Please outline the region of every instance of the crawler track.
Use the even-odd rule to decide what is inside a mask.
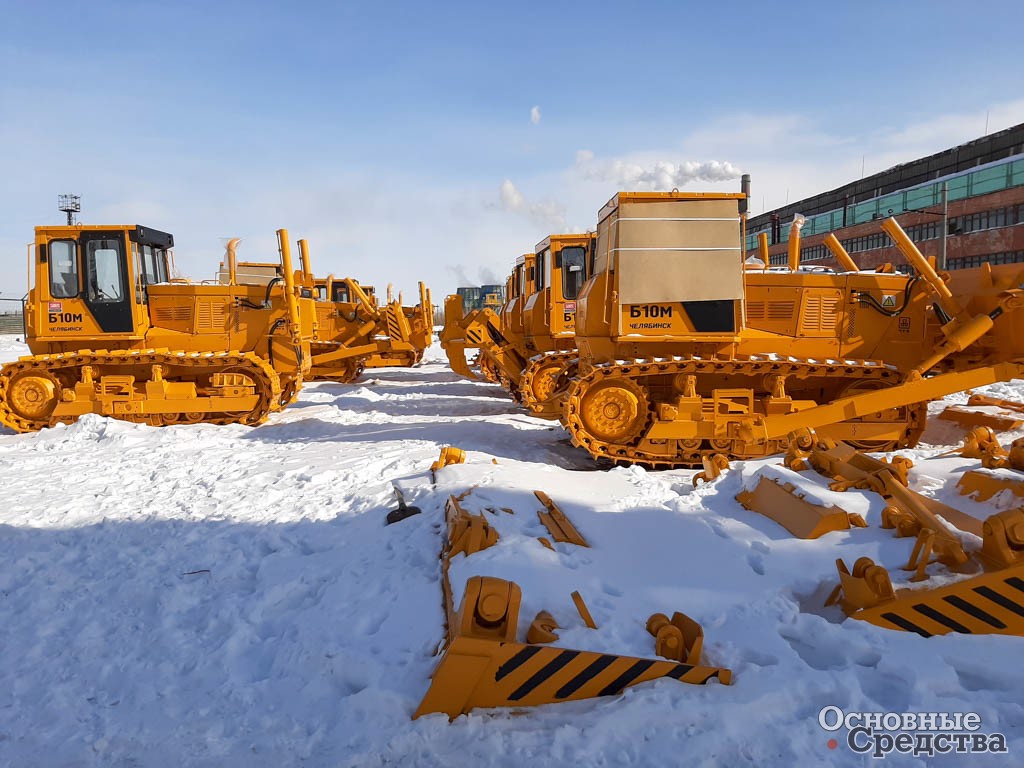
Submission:
[[[659,406],[678,402],[688,376],[701,400],[701,421],[714,421],[713,402],[714,391],[750,389],[755,395],[753,417],[763,412],[763,404],[778,377],[784,377],[786,394],[794,400],[810,400],[822,404],[861,390],[892,386],[900,382],[899,372],[880,363],[868,361],[819,362],[807,360],[751,357],[727,360],[684,358],[638,360],[597,365],[571,382],[566,393],[561,420],[575,445],[583,448],[595,457],[662,468],[700,465],[702,457],[720,453],[737,459],[759,457],[786,450],[786,439],[771,440],[766,443],[746,442],[733,432],[722,432],[715,438],[653,440],[645,437],[658,418]],[[899,431],[899,439],[850,440],[864,450],[889,450],[915,444],[924,428],[926,415],[924,402],[892,410],[855,422],[843,422],[843,427],[870,421]],[[828,428],[818,431],[827,436]]]
[[[265,360],[254,354],[233,352],[191,353],[162,350],[99,350],[23,357],[0,368],[0,423],[20,432],[30,432],[60,423],[73,423],[82,414],[60,415],[58,406],[74,402],[85,411],[157,426],[181,423],[258,424],[295,392],[298,382],[282,382],[278,374]],[[171,401],[164,399],[159,413],[120,412],[108,406],[111,400],[109,393],[103,393],[103,376],[134,377],[131,397],[113,398],[119,402],[129,401],[134,404],[147,400],[146,385],[152,378],[156,366],[160,367],[163,380],[172,383],[187,382],[195,384],[197,398],[175,401],[172,410],[166,410]],[[251,387],[256,399],[255,405],[244,411],[212,411],[205,405],[220,393],[210,380],[216,374],[237,374],[246,387]]]

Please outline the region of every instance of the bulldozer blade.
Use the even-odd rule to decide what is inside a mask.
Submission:
[[[469,367],[466,356],[467,343],[465,339],[464,314],[462,297],[457,295],[451,295],[446,298],[444,306],[444,325],[439,336],[440,343],[445,352],[452,370],[465,378],[474,380],[478,378]]]
[[[627,687],[660,678],[668,678],[699,685],[715,679],[724,684],[731,683],[731,671],[727,669],[540,645],[457,637],[450,645],[434,673],[430,687],[413,717],[439,712],[454,718],[475,708],[524,707],[558,702],[617,695]]]
[[[957,406],[948,406],[939,415],[940,419],[954,422],[965,428],[971,428],[981,426],[990,428],[996,431],[1008,431],[1020,428],[1024,424],[1024,420],[1016,416],[997,414],[993,414],[967,409]]]
[[[866,528],[866,523],[860,515],[851,514],[838,507],[817,504],[797,494],[795,487],[790,484],[782,484],[773,479],[762,476],[754,490],[743,490],[735,498],[745,508],[763,515],[777,522],[795,536],[802,539],[815,539],[829,532],[849,529],[853,526]]]
[[[1024,563],[1012,567],[978,575],[968,579],[937,588],[920,590],[910,589],[897,592],[895,598],[852,612],[851,617],[888,629],[913,632],[925,638],[955,632],[963,634],[987,634],[1024,635]]]
[[[516,583],[493,577],[472,577],[467,580],[459,608],[453,611],[448,569],[442,565],[443,602],[447,616],[446,649],[432,675],[431,684],[412,718],[431,713],[445,713],[452,719],[475,708],[522,707],[619,694],[627,686],[665,677],[693,684],[704,684],[713,679],[729,685],[732,673],[728,669],[701,665],[695,652],[684,663],[569,649],[516,641],[522,591]],[[550,615],[539,615],[531,627],[535,638],[547,641],[557,624]],[[703,635],[699,627],[687,629],[687,636]],[[544,630],[539,638],[536,625],[541,618]]]
[[[997,471],[983,470],[969,470],[963,474],[957,484],[960,495],[971,496],[978,501],[986,501],[1002,491],[1010,491],[1018,497],[1024,497],[1024,476],[1018,477],[1008,476],[1010,470]]]
[[[450,367],[454,372],[468,379],[475,380],[479,378],[470,368],[466,357],[466,345],[451,341],[443,345]]]

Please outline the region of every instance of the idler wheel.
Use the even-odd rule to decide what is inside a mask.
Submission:
[[[59,402],[60,386],[56,380],[43,371],[34,370],[15,375],[8,386],[7,396],[8,404],[12,412],[25,420],[46,422]]]
[[[621,379],[598,383],[581,397],[580,418],[585,429],[598,439],[610,443],[626,443],[639,435],[647,420],[648,403],[645,393],[638,385],[628,380]]]

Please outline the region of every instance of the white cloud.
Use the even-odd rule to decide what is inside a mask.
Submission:
[[[541,237],[552,232],[560,232],[566,229],[566,211],[565,206],[550,200],[532,202],[527,200],[511,180],[507,179],[502,182],[499,192],[500,208],[505,211],[523,214],[542,230]]]
[[[541,120],[541,112],[540,107],[535,105],[531,108],[530,113],[530,119],[532,124],[535,125],[539,124]]]
[[[709,161],[702,162],[684,161],[676,163],[662,160],[645,163],[619,159],[608,161],[597,161],[593,152],[584,149],[576,152],[576,167],[586,180],[608,183],[619,189],[642,190],[646,189],[664,191],[685,186],[694,182],[719,182],[738,179],[741,173],[739,169],[729,162]]]
[[[500,188],[500,197],[501,207],[505,210],[516,211],[521,210],[525,202],[523,197],[515,185],[511,180],[505,179]]]

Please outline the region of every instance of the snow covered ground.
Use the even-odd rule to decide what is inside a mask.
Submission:
[[[600,470],[552,424],[525,416],[496,386],[459,380],[435,345],[420,368],[373,370],[357,385],[309,384],[295,405],[260,427],[185,426],[157,429],[95,417],[30,436],[0,431],[0,766],[230,766],[861,765],[872,762],[841,745],[831,751],[817,719],[822,706],[878,712],[979,712],[985,732],[1006,733],[1010,754],[975,758],[976,765],[1019,765],[1024,748],[1024,679],[1020,637],[930,637],[881,630],[821,606],[836,579],[834,560],[870,555],[902,581],[911,543],[879,528],[881,499],[855,490],[837,497],[847,510],[863,512],[871,527],[802,542],[733,499],[767,461],[738,463],[717,482],[692,488],[690,471]],[[453,586],[478,573],[515,579],[522,588],[521,635],[538,609],[551,610],[561,625],[559,646],[653,656],[644,621],[653,612],[684,611],[704,624],[706,662],[734,670],[733,685],[696,687],[665,680],[628,689],[620,696],[512,712],[475,712],[449,723],[445,715],[409,719],[428,686],[443,630],[438,555],[444,499],[475,486],[463,504],[473,512],[492,505],[516,511],[491,517],[502,538],[495,547],[452,563]],[[914,451],[913,487],[982,518],[993,509],[955,494],[954,478],[976,461],[932,457],[946,448],[926,444]],[[593,547],[542,548],[533,489],[548,491]],[[385,528],[393,481],[400,479],[424,514]],[[443,444],[467,449],[468,463],[444,469],[433,487],[427,469]],[[568,596],[580,590],[600,628],[585,629]],[[937,444],[960,437],[948,425],[936,423],[926,437]],[[12,337],[0,337],[0,361],[25,352]],[[1023,400],[1024,387],[1001,386],[991,392]],[[893,755],[887,765],[924,765],[926,760]],[[964,759],[946,755],[927,762],[953,766]]]

